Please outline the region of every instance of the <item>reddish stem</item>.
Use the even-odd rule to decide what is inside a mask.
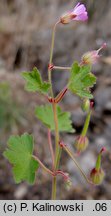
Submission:
[[[67,174],[60,170],[57,170],[56,172],[56,176],[58,174],[62,175],[65,181],[69,178],[68,174]]]
[[[56,97],[55,99],[55,103],[58,103],[62,100],[68,89],[66,86]]]
[[[38,160],[39,165],[48,173],[52,176],[55,176],[55,174],[44,165],[38,157],[33,155],[33,157],[37,162]]]
[[[65,146],[67,149],[67,145],[62,141],[59,141],[59,145],[60,147],[65,149]],[[78,152],[77,152],[72,154],[76,157],[77,157],[81,154]]]
[[[67,86],[54,98],[50,97],[47,97],[47,98],[49,102],[54,104],[55,102],[57,104],[58,103],[62,100],[68,89]]]

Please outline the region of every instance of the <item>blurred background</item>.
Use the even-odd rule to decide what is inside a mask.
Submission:
[[[45,99],[37,94],[28,93],[24,89],[24,81],[21,77],[21,72],[26,70],[30,71],[35,66],[39,69],[44,79],[47,80],[47,69],[49,58],[49,54],[51,38],[51,34],[54,23],[57,21],[61,14],[70,9],[78,2],[74,0],[0,0],[0,199],[50,199],[51,193],[51,181],[50,177],[39,169],[36,179],[35,185],[31,186],[24,182],[16,186],[14,182],[10,165],[2,155],[2,153],[6,147],[7,140],[11,134],[21,134],[25,132],[32,133],[35,139],[35,152],[44,163],[49,167],[51,161],[46,137],[47,135],[47,129],[36,118],[34,114],[35,106],[46,103]],[[88,135],[90,142],[89,148],[77,159],[88,176],[93,167],[98,153],[101,147],[105,146],[107,150],[103,157],[102,164],[104,171],[107,173],[103,184],[97,187],[92,187],[86,183],[73,163],[64,151],[62,154],[61,163],[61,169],[66,172],[68,171],[72,181],[72,187],[68,192],[63,183],[62,179],[58,177],[58,183],[57,198],[62,199],[111,199],[111,177],[110,173],[111,167],[111,152],[110,148],[111,142],[111,24],[111,0],[102,1],[88,0],[82,1],[87,7],[89,15],[89,19],[87,23],[72,23],[66,26],[58,26],[56,37],[54,52],[54,57],[53,61],[55,65],[66,66],[70,66],[74,60],[80,61],[82,55],[87,51],[99,48],[103,42],[107,42],[107,48],[102,53],[101,60],[93,67],[93,71],[97,78],[97,84],[94,88],[95,107],[91,119]],[[61,136],[73,151],[74,140],[81,131],[85,119],[85,115],[80,108],[82,102],[75,96],[67,93],[61,104],[63,110],[70,111],[72,114],[73,127],[77,130],[75,134],[61,134]],[[67,71],[53,71],[53,86],[55,95],[62,89],[67,82],[69,75]],[[52,133],[52,138],[54,141],[54,136]]]

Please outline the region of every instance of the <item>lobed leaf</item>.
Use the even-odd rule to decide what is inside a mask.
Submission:
[[[90,92],[91,87],[93,87],[96,82],[96,78],[91,72],[91,67],[90,65],[78,66],[80,65],[76,62],[72,65],[71,70],[70,77],[68,87],[71,92],[77,95],[82,98],[89,98],[89,99],[93,98],[93,96]]]
[[[37,107],[35,111],[36,117],[44,123],[46,127],[50,128],[51,131],[52,129],[52,132],[55,128],[53,113],[53,110],[51,105],[44,105],[46,106],[41,106]],[[57,111],[58,121],[59,131],[72,132],[74,132],[74,129],[72,127],[72,123],[70,119],[70,113],[68,112],[63,112],[59,106],[57,106]]]
[[[4,151],[4,155],[9,161],[13,166],[13,172],[14,178],[16,183],[20,183],[21,181],[25,180],[31,184],[33,184],[35,179],[35,171],[38,169],[39,165],[37,161],[32,157],[33,151],[33,136],[26,133],[20,136],[11,136],[8,141],[8,148]]]
[[[37,91],[42,93],[43,94],[47,94],[49,90],[50,86],[51,85],[47,82],[42,81],[41,75],[40,74],[37,68],[35,66],[31,72],[23,72],[22,74],[23,78],[27,81],[25,87],[26,90],[29,91],[35,92]]]

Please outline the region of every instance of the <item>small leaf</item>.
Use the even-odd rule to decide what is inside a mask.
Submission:
[[[43,93],[41,94],[45,94],[48,93],[50,86],[51,85],[47,82],[43,82],[40,74],[36,67],[34,68],[33,68],[32,72],[23,72],[22,75],[23,77],[27,82],[25,86],[25,89],[28,91],[36,92],[37,91]]]
[[[11,136],[8,141],[8,148],[4,153],[4,155],[9,161],[13,166],[13,170],[14,178],[16,182],[16,183],[20,183],[21,181],[25,180],[31,184],[33,184],[35,179],[35,171],[38,169],[39,165],[37,161],[32,157],[33,151],[33,139],[32,135],[26,134],[24,134],[20,136]]]
[[[90,92],[90,88],[93,87],[96,82],[96,77],[90,72],[91,70],[91,66],[89,65],[85,65],[80,67],[78,63],[76,61],[72,66],[71,71],[68,87],[71,92],[77,95],[82,98],[89,98],[89,99],[93,98],[93,96]]]
[[[51,128],[49,129],[53,131],[55,128],[53,113],[52,106],[50,105],[46,105],[44,106],[40,106],[36,108],[35,113],[37,118],[43,122],[46,126],[46,127]],[[68,112],[62,112],[61,108],[58,105],[57,107],[57,111],[58,121],[59,131],[72,132],[74,132],[74,129],[72,127],[72,123],[70,119],[70,113]]]

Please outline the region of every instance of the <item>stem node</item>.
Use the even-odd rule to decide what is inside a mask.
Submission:
[[[52,62],[51,65],[49,62],[48,66],[48,70],[51,70],[49,71],[53,70],[54,66]]]

